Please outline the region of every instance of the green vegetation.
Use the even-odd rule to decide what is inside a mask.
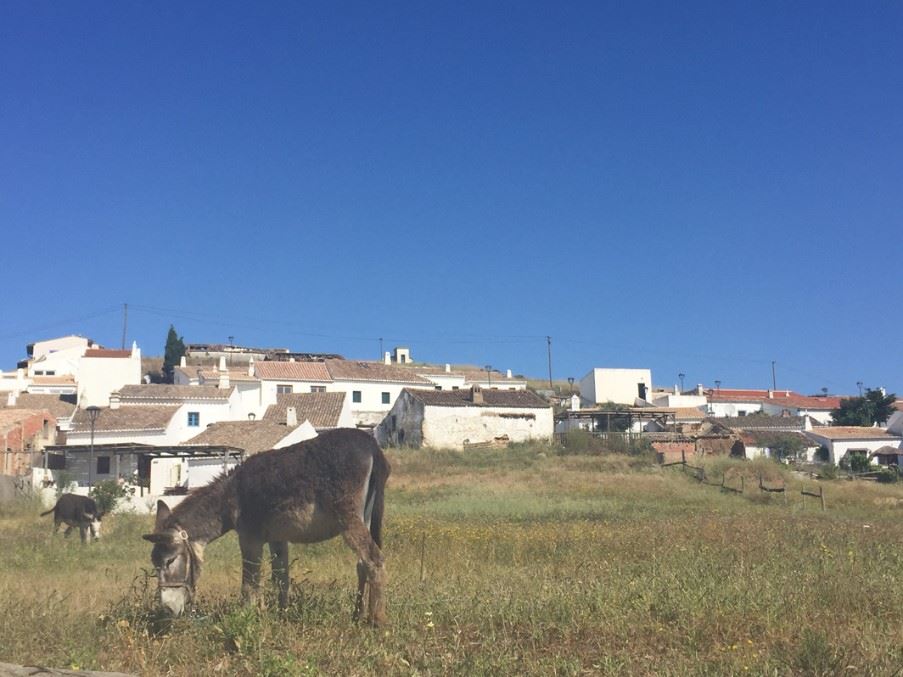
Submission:
[[[697,481],[677,468],[658,469],[641,455],[576,454],[532,444],[505,451],[455,452],[393,451],[385,527],[390,624],[380,629],[350,626],[355,580],[354,557],[340,541],[292,549],[294,586],[288,610],[244,608],[238,602],[241,561],[233,534],[208,547],[195,613],[171,623],[154,611],[155,580],[149,577],[149,546],[139,538],[150,527],[151,517],[110,515],[103,540],[85,547],[73,539],[52,539],[34,504],[0,512],[0,661],[131,672],[144,675],[527,674],[893,674],[903,663],[903,648],[894,629],[903,626],[903,591],[896,578],[903,565],[903,485],[840,481],[824,482],[827,512],[799,489],[818,491],[818,484],[766,459],[749,462],[719,458],[706,463],[706,477],[736,488],[744,477],[746,490],[742,496]],[[787,485],[787,499],[758,491],[758,476],[771,486]]]
[[[115,509],[121,499],[134,492],[134,487],[127,489],[124,485],[120,485],[118,481],[114,479],[110,479],[95,483],[89,494],[95,501],[100,512],[104,514],[109,514]]]
[[[162,370],[164,381],[168,383],[173,383],[173,371],[175,367],[179,365],[182,356],[186,355],[186,347],[184,343],[183,338],[178,335],[173,325],[170,325],[167,336],[165,347]]]
[[[895,393],[884,394],[879,390],[867,389],[865,396],[841,400],[840,406],[832,411],[833,425],[842,426],[869,426],[886,423],[894,411]]]

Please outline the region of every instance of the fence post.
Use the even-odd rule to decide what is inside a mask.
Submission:
[[[741,496],[744,492],[745,484],[745,476],[741,474],[741,486],[740,490]]]
[[[822,512],[826,510],[825,504],[824,491],[824,487],[820,485],[820,499]]]

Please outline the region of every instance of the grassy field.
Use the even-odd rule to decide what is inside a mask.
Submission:
[[[287,612],[244,608],[237,603],[241,564],[235,537],[228,536],[209,546],[195,614],[170,624],[153,612],[154,579],[147,579],[149,547],[139,536],[150,528],[150,518],[113,515],[105,526],[105,539],[89,547],[50,537],[50,517],[38,518],[38,507],[24,503],[0,512],[0,661],[132,672],[145,675],[467,674],[633,674],[646,675],[743,674],[898,674],[903,666],[903,590],[897,581],[903,569],[903,486],[841,481],[825,482],[828,511],[797,493],[803,481],[786,476],[793,490],[788,499],[760,494],[753,479],[759,470],[776,483],[785,471],[770,464],[712,463],[709,475],[738,484],[741,471],[747,473],[747,493],[740,497],[700,483],[674,469],[660,469],[639,458],[619,456],[559,456],[552,451],[526,447],[505,452],[455,453],[394,452],[384,540],[389,572],[389,626],[377,630],[350,624],[355,559],[340,541],[292,550],[294,589]]]

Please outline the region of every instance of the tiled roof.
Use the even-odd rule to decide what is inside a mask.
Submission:
[[[778,441],[788,439],[802,439],[808,446],[815,446],[813,442],[806,437],[802,432],[794,431],[744,430],[740,435],[741,440],[747,445],[756,446],[768,446]]]
[[[316,361],[299,361],[293,362],[271,361],[255,362],[255,371],[258,378],[272,380],[276,379],[293,380],[316,381],[328,382],[332,380],[324,362]]]
[[[388,382],[411,384],[431,385],[430,381],[406,368],[376,362],[345,360],[327,360],[325,364],[332,379],[341,380]]]
[[[773,391],[752,389],[707,389],[705,394],[709,402],[760,402],[797,408],[828,410],[836,409],[840,404],[841,396],[806,396],[787,390],[777,390]]]
[[[292,432],[292,428],[265,420],[258,421],[236,421],[220,422],[209,425],[205,430],[198,435],[182,444],[187,445],[233,446],[251,454],[256,453],[274,448],[277,443]]]
[[[871,452],[871,456],[882,455],[899,455],[903,454],[903,449],[889,445],[885,445]]]
[[[874,440],[886,439],[891,440],[900,440],[901,438],[890,433],[886,430],[881,428],[871,427],[837,426],[829,427],[816,427],[808,433],[828,439],[835,440],[849,439]]]
[[[87,349],[83,357],[92,358],[129,358],[132,354],[130,350],[98,349]]]
[[[550,408],[550,404],[533,392],[528,390],[508,390],[482,389],[483,403],[475,404],[472,400],[472,393],[470,389],[454,390],[434,390],[404,389],[410,396],[428,406],[451,406],[505,407],[528,408]]]
[[[17,396],[15,405],[12,407],[7,407],[7,398],[0,395],[0,409],[41,409],[49,411],[57,419],[70,417],[75,409],[75,405],[74,401],[68,401],[76,396],[74,395],[66,395],[21,393]]]
[[[48,386],[58,385],[61,386],[75,386],[75,380],[72,375],[64,374],[60,375],[44,376],[35,376],[31,378],[33,385]]]
[[[149,405],[147,406],[128,406],[115,409],[102,408],[95,421],[95,431],[103,432],[145,430],[162,430],[166,428],[173,416],[179,409],[179,405]],[[79,409],[73,419],[73,432],[86,432],[90,430],[90,421],[85,409]]]
[[[346,394],[341,392],[325,392],[321,393],[277,394],[277,403],[267,408],[262,420],[277,423],[284,424],[286,420],[287,407],[292,406],[296,408],[298,424],[307,419],[315,429],[334,428],[338,426]]]
[[[734,417],[710,417],[710,421],[726,427],[747,430],[802,430],[805,425],[805,416],[775,416],[757,415]]]
[[[215,367],[202,367],[190,366],[188,367],[175,367],[173,371],[182,373],[188,379],[194,379],[199,377],[207,382],[218,381],[220,373]],[[256,377],[248,374],[248,370],[246,369],[227,369],[227,373],[231,382],[251,382],[259,380]]]
[[[146,384],[142,385],[125,385],[118,392],[121,400],[125,401],[130,399],[143,400],[149,399],[158,400],[196,400],[200,399],[213,400],[226,400],[230,397],[232,389],[220,389],[215,386],[197,386],[162,384]]]

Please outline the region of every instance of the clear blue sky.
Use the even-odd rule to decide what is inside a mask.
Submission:
[[[858,381],[903,392],[899,279],[903,257],[903,6],[899,3],[531,3],[517,2],[306,3],[4,2],[0,5],[0,224],[4,242],[0,299],[0,368],[11,369],[30,341],[75,331],[117,348],[121,340],[121,304],[130,304],[128,335],[148,354],[161,354],[170,321],[188,342],[234,342],[376,358],[380,345],[409,344],[416,360],[482,363],[539,377],[547,374],[546,335],[551,335],[554,378],[580,377],[593,366],[651,367],[656,384],[722,382],[722,387],[769,387],[774,359],[779,387],[853,394]]]

